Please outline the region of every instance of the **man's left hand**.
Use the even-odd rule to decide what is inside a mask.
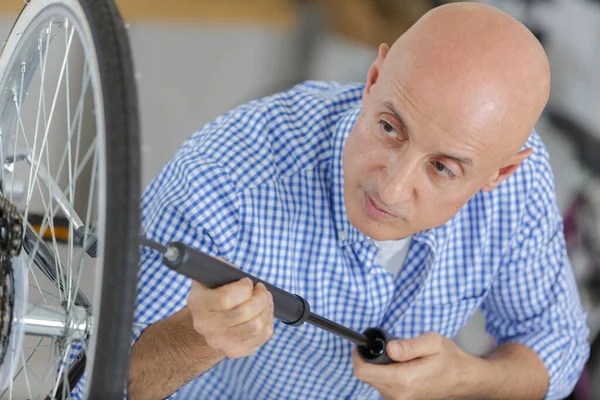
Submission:
[[[479,367],[475,364],[485,364],[482,359],[468,354],[459,348],[453,341],[438,334],[430,332],[413,339],[391,341],[387,345],[388,355],[398,363],[386,365],[378,365],[365,362],[359,356],[355,347],[352,356],[356,377],[374,387],[382,396],[386,400],[413,400],[424,399],[431,400],[438,399],[461,398],[466,396],[469,389],[467,379],[471,380]]]

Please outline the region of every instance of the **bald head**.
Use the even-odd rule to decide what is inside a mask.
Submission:
[[[543,48],[533,34],[516,19],[490,6],[472,3],[452,3],[431,10],[393,44],[381,68],[381,74],[402,87],[423,112],[439,120],[435,121],[439,126],[451,129],[457,124],[473,133],[472,139],[491,150],[500,158],[505,158],[516,153],[525,142],[548,100],[550,84],[550,74],[548,62]]]
[[[344,197],[348,216],[353,225],[362,232],[378,240],[396,239],[446,223],[479,191],[492,191],[515,172],[531,153],[531,149],[521,149],[529,136],[548,99],[550,82],[548,61],[540,44],[524,26],[508,15],[492,7],[471,3],[454,3],[431,10],[393,44],[391,49],[383,44],[367,75],[360,113],[344,146]],[[386,215],[377,214],[369,204],[386,211]]]

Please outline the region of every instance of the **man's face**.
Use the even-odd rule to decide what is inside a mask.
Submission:
[[[344,179],[344,197],[349,221],[362,233],[377,240],[390,240],[406,237],[419,231],[442,225],[452,218],[462,206],[494,176],[501,161],[494,153],[494,146],[482,132],[489,122],[477,117],[478,111],[457,105],[461,100],[460,94],[436,93],[436,87],[425,80],[412,77],[397,67],[392,73],[386,73],[376,61],[368,77],[361,112],[346,142],[343,153]]]

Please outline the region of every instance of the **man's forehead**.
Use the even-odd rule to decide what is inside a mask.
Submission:
[[[454,11],[433,14],[410,30],[391,47],[383,63],[380,77],[384,87],[380,94],[389,98],[405,96],[399,100],[413,104],[430,119],[435,119],[440,127],[457,136],[458,141],[464,139],[479,149],[486,151],[516,153],[528,137],[548,98],[549,71],[544,51],[530,32],[516,20],[490,9],[479,7],[479,9],[457,7]],[[405,105],[393,100],[394,105],[403,113]],[[472,16],[468,21],[457,17],[466,13]]]
[[[467,136],[454,133],[449,140],[428,140],[432,145],[430,150],[432,155],[451,159],[461,164],[466,168],[473,167],[477,158],[477,154],[471,154],[469,147],[475,146],[465,144],[465,137],[458,138],[455,136]],[[406,110],[402,106],[400,101],[389,99],[379,101],[379,108],[385,112],[393,114],[398,121],[405,134],[409,136],[409,140],[418,140],[418,135],[429,134],[436,134],[428,127],[420,127],[415,124]],[[436,139],[442,139],[438,135]],[[400,103],[397,107],[395,103]],[[462,146],[458,145],[462,142]]]

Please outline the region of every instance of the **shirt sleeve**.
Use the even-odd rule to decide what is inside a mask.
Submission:
[[[142,228],[145,236],[162,244],[179,241],[208,254],[228,259],[229,252],[234,248],[237,235],[237,199],[234,185],[226,172],[215,162],[206,158],[197,152],[182,148],[151,183],[142,198]],[[173,271],[164,265],[160,253],[142,246],[141,250],[138,275],[136,304],[132,334],[132,346],[147,327],[154,323],[167,317],[186,306],[191,283],[190,279]]]
[[[548,371],[550,379],[546,399],[562,399],[571,392],[579,377],[589,355],[588,332],[585,313],[582,308],[575,280],[566,252],[562,219],[556,203],[551,173],[538,174],[532,188],[518,230],[501,264],[488,296],[481,307],[487,318],[486,331],[496,339],[498,344],[513,342],[524,344],[534,350],[543,362]]]

